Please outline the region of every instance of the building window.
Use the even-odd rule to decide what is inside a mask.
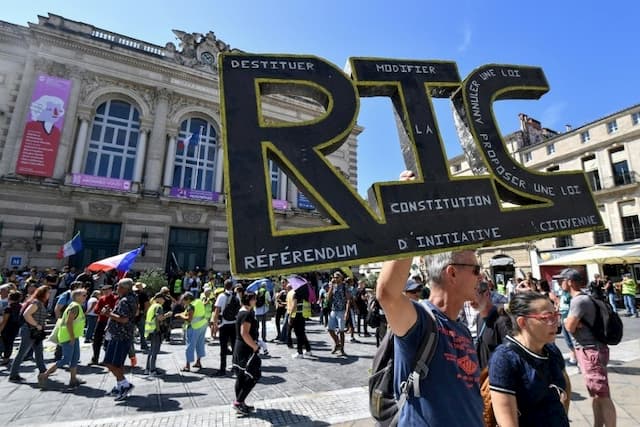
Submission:
[[[525,152],[524,155],[524,160],[525,162],[529,162],[532,161],[532,153],[530,152]]]
[[[638,239],[640,239],[640,222],[637,215],[621,217],[622,226],[623,230],[623,237],[624,241],[628,241]]]
[[[546,169],[547,172],[555,172],[559,171],[559,165],[553,165],[555,166],[551,166]]]
[[[602,187],[600,179],[598,170],[593,170],[586,172],[587,179],[590,185],[592,191],[598,191],[602,189]]]
[[[550,155],[554,153],[555,153],[555,145],[552,143],[546,146],[547,154]]]
[[[633,113],[631,117],[632,117],[632,124],[635,125],[639,125],[640,123],[640,112],[636,112],[634,113]]]
[[[84,173],[88,175],[129,180],[133,178],[134,169],[139,133],[139,113],[137,109],[127,102],[116,100],[109,100],[98,107],[93,122]]]
[[[627,185],[633,182],[633,177],[629,170],[628,165],[626,160],[620,161],[612,164],[612,168],[614,181],[615,186]]]
[[[612,133],[617,132],[618,129],[617,122],[616,120],[612,120],[606,124],[607,128],[607,132],[611,134]]]
[[[556,237],[556,247],[558,248],[569,247],[573,246],[573,240],[572,236],[560,236]]]
[[[217,150],[217,133],[212,124],[203,119],[193,117],[183,121],[181,125],[176,148],[172,186],[179,188],[212,192],[214,188]]]
[[[601,230],[595,231],[593,232],[593,236],[594,244],[600,244],[612,242],[611,241],[610,231],[607,229],[603,229],[605,230]]]
[[[271,179],[271,191],[273,199],[281,199],[280,182],[281,184],[280,172],[278,167],[275,162],[269,159],[269,168]]]
[[[581,143],[586,143],[590,141],[590,134],[588,130],[587,130],[580,133]]]

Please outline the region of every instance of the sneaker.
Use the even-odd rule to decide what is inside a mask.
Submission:
[[[364,337],[370,337],[373,336],[369,333],[366,333],[365,332]]]
[[[263,354],[264,356],[268,356],[270,355],[268,350],[264,350]]]
[[[292,359],[303,359],[303,355],[299,353],[296,353],[292,354]]]
[[[332,352],[331,350],[331,354],[335,354],[339,352],[340,348],[340,346],[336,345],[335,347],[334,345]]]
[[[304,357],[314,357],[314,356],[311,351],[305,351],[304,353]]]
[[[134,368],[137,366],[137,358],[136,356],[132,356],[131,358],[130,356],[131,367]]]
[[[571,359],[570,358],[567,362],[568,365],[572,366],[576,366],[577,364],[577,360]]]
[[[248,405],[244,403],[241,403],[241,407],[242,406],[249,412],[253,412],[255,411],[255,407],[251,405]]]
[[[338,355],[343,357],[347,357],[347,355],[342,348],[339,352]]]
[[[249,414],[250,411],[249,410],[243,403],[238,402],[234,402],[232,405],[233,409],[240,415],[245,415]]]
[[[120,393],[120,389],[118,386],[114,386],[110,392],[109,391],[108,396],[114,397],[119,395]]]
[[[132,391],[135,387],[133,384],[129,384],[126,386],[122,387],[119,394],[115,399],[115,401],[120,401],[124,400],[130,395]]]
[[[10,376],[9,379],[10,382],[22,382],[26,380],[22,377],[18,375],[13,375],[15,376]]]

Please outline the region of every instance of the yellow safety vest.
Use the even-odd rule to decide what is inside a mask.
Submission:
[[[305,319],[310,319],[311,317],[311,306],[310,302],[306,300],[302,300],[302,301],[297,303],[296,309],[296,313],[300,313],[300,311]]]
[[[194,313],[191,322],[191,327],[194,329],[199,329],[206,326],[208,320],[205,316],[205,307],[203,301],[198,298],[190,303],[194,308]]]
[[[158,308],[162,308],[162,305],[157,303],[153,303],[149,308],[146,314],[145,325],[145,337],[147,337],[156,330],[156,316]]]
[[[173,286],[175,295],[176,294],[181,294],[183,289],[183,283],[182,279],[176,279]]]
[[[78,309],[78,313],[76,317],[73,322],[73,334],[76,340],[77,339],[82,336],[85,326],[85,315],[81,305],[74,301],[70,303],[63,313],[61,325],[58,331],[57,337],[59,343],[70,342],[70,335],[67,326],[67,320],[69,316],[69,312],[75,307],[79,308]]]
[[[625,295],[635,295],[636,293],[636,283],[633,279],[629,278],[630,279],[625,279],[622,283],[622,294]]]

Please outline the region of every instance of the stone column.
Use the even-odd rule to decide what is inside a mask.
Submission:
[[[29,103],[34,85],[35,67],[33,56],[29,55],[26,60],[20,86],[15,104],[11,116],[11,120],[4,146],[2,150],[2,158],[0,162],[0,176],[15,174],[16,161],[18,155],[25,123],[25,115],[29,113]]]
[[[80,94],[81,84],[81,72],[78,67],[72,66],[68,74],[72,82],[69,99],[65,107],[64,126],[61,136],[53,174],[53,178],[57,180],[64,180],[65,174],[69,166],[73,141],[73,133],[75,129],[76,119]]]
[[[162,179],[161,175],[163,159],[164,159],[167,146],[166,135],[166,124],[169,107],[169,102],[170,92],[165,89],[161,89],[156,92],[157,98],[155,109],[155,114],[151,132],[146,162],[147,166],[145,171],[144,186],[146,191],[155,192],[159,192]]]
[[[297,198],[298,190],[296,186],[292,183],[289,186],[287,198],[291,204],[292,207],[296,208],[298,207],[298,203]]]
[[[88,114],[84,113],[79,114],[80,123],[75,145],[71,170],[71,173],[74,174],[82,173],[87,143],[88,132],[89,124],[90,119]]]
[[[172,187],[174,166],[176,149],[176,142],[177,136],[173,134],[169,135],[169,140],[167,148],[165,152],[165,163],[163,179],[163,187]]]
[[[288,199],[287,188],[287,183],[288,179],[286,175],[281,171],[283,170],[279,170],[280,184],[280,199],[282,200],[286,200]]]
[[[147,144],[147,134],[149,131],[149,129],[145,127],[141,127],[139,131],[139,136],[136,156],[134,168],[133,179],[132,181],[135,183],[141,183],[143,170],[145,161]]]
[[[222,148],[222,146],[219,141],[218,144],[216,154],[216,169],[214,185],[214,191],[218,193],[223,193],[224,189],[223,188],[223,179],[224,157],[223,159],[224,154]]]

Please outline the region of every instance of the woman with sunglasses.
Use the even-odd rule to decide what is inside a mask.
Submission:
[[[564,368],[564,360],[562,354],[554,344],[559,316],[550,300],[537,292],[523,292],[514,295],[507,308],[511,334],[505,338],[505,343],[497,348],[489,363],[489,385],[493,409],[497,423],[500,427],[547,426],[569,427],[569,422],[567,415],[569,401],[570,387]]]

